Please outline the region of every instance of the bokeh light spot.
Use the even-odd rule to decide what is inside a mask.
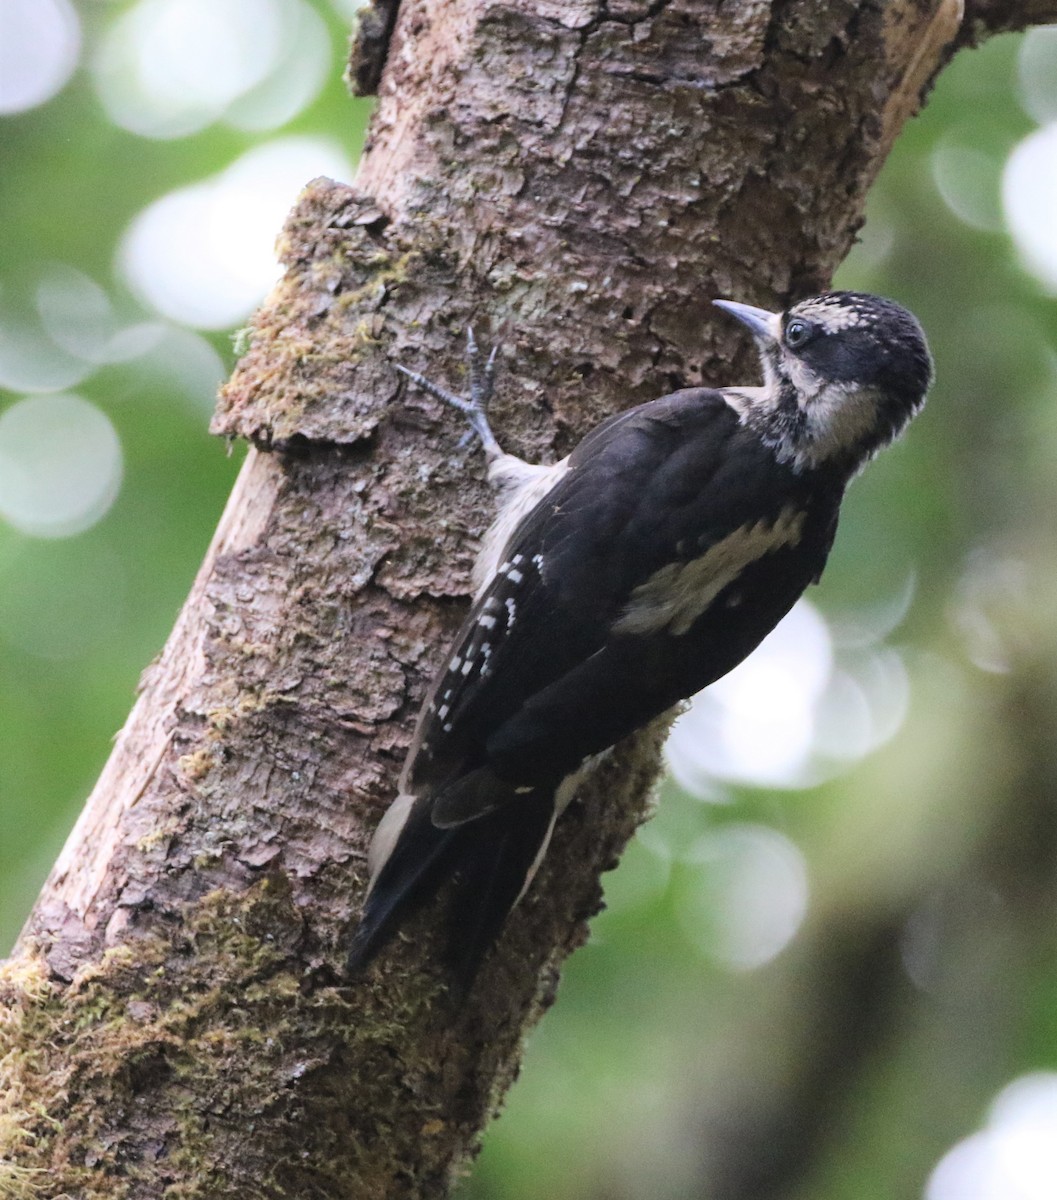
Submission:
[[[99,364],[126,361],[146,353],[157,341],[163,328],[158,322],[139,322],[123,327],[118,320],[107,292],[88,276],[65,264],[54,264],[45,269],[36,290],[36,307],[44,331],[59,350],[86,363]]]
[[[689,711],[677,719],[667,745],[668,761],[675,779],[690,791],[699,793],[709,777],[779,786],[796,786],[811,752],[814,707],[829,678],[832,662],[832,648],[825,621],[809,603],[801,600],[746,661],[696,697]]]
[[[945,138],[935,149],[930,160],[933,179],[940,196],[953,214],[967,226],[985,232],[999,232],[1004,227],[1000,195],[1002,164],[1000,160],[963,141],[961,135]]]
[[[260,301],[279,274],[273,248],[276,232],[305,183],[317,175],[351,178],[352,165],[337,144],[325,139],[295,137],[278,139],[250,151],[215,178],[166,194],[139,214],[126,233],[119,254],[121,271],[144,302],[169,319],[200,328],[217,329],[228,327],[244,319]]]
[[[893,737],[906,719],[910,701],[910,678],[902,654],[890,647],[878,646],[855,655],[848,663],[846,669],[835,670],[817,706],[814,745],[815,752],[836,764],[844,765],[861,759]]]
[[[928,1182],[925,1200],[1051,1200],[1057,1192],[1057,1072],[1040,1072],[1019,1078],[1001,1091],[991,1107],[984,1129],[958,1143],[939,1162]]]
[[[967,657],[976,666],[993,674],[1011,671],[1016,655],[1018,638],[1023,635],[1023,623],[1018,619],[1029,603],[1031,573],[1027,563],[1012,557],[996,554],[992,548],[980,546],[970,555],[965,569],[955,588],[949,608],[951,623],[962,639]]]
[[[0,305],[0,387],[12,391],[63,391],[79,383],[90,371],[89,365],[54,342],[36,315],[29,312],[23,291],[8,284]]]
[[[325,81],[331,66],[331,43],[327,28],[316,12],[305,3],[285,1],[280,8],[281,35],[279,51],[272,71],[262,82],[238,98],[229,106],[224,118],[227,124],[249,132],[259,132],[277,128],[293,119],[315,98]]]
[[[909,707],[910,679],[900,653],[880,642],[904,616],[913,590],[912,582],[896,596],[879,599],[862,614],[843,614],[838,624],[840,642],[832,635],[828,621],[807,601],[801,600],[749,658],[729,674],[694,697],[690,709],[675,722],[665,750],[673,777],[684,789],[702,801],[722,802],[725,794],[716,782],[795,788],[809,787],[843,770],[883,744],[899,730]]]
[[[87,275],[64,263],[49,263],[40,267],[33,280],[7,285],[0,308],[0,386],[17,393],[51,393],[75,388],[100,365],[129,361],[150,351],[164,333],[166,325],[155,320],[122,324],[105,289]]]
[[[25,313],[5,305],[0,313],[0,386],[12,392],[51,392],[75,386],[88,375],[91,369],[85,361],[70,354],[55,344],[38,322],[28,320]]]
[[[1057,120],[1057,24],[1029,29],[1021,41],[1018,56],[1018,89],[1020,101],[1026,112],[1042,125]]]
[[[0,7],[0,113],[16,113],[38,106],[50,99],[62,89],[77,65],[81,41],[80,22],[69,0],[4,0]]]
[[[320,17],[302,0],[143,0],[116,20],[103,41],[94,63],[95,84],[108,114],[121,127],[150,138],[172,138],[190,135],[223,118],[246,129],[268,129],[291,119],[319,92],[329,66],[329,35]]]
[[[105,413],[75,393],[30,397],[17,402],[0,415],[0,516],[21,532],[36,537],[65,537],[88,529],[106,513],[119,492],[122,475],[122,453],[119,438]]]
[[[1020,254],[1027,267],[1048,290],[1057,293],[1057,222],[1053,219],[1057,210],[1057,122],[1028,135],[1015,148],[1007,161],[1002,180],[1002,198],[1007,224]]]
[[[687,856],[687,861],[700,866],[694,888],[679,903],[679,920],[686,933],[710,955],[732,969],[754,969],[773,959],[794,937],[806,914],[809,896],[807,868],[801,852],[786,836],[766,826],[745,823],[728,826],[699,838]]]
[[[50,338],[67,353],[88,361],[100,361],[100,348],[108,342],[114,331],[113,313],[105,290],[87,276],[71,267],[56,264],[46,269],[36,291],[36,305],[43,327]]]
[[[137,365],[147,390],[160,393],[176,392],[204,420],[212,416],[217,392],[227,373],[223,360],[212,345],[201,335],[183,327],[159,323],[162,332],[148,355],[144,355]]]

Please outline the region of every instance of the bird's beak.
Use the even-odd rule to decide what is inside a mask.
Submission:
[[[713,300],[714,305],[729,313],[748,327],[755,337],[771,342],[775,341],[779,335],[780,314],[775,313],[745,304],[722,299]]]

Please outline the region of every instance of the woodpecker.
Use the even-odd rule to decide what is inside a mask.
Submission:
[[[560,814],[591,764],[621,739],[727,673],[749,655],[824,570],[847,484],[876,453],[895,439],[922,406],[933,377],[932,359],[918,320],[891,299],[833,290],[777,313],[722,299],[713,303],[749,328],[762,364],[762,386],[683,389],[609,418],[588,434],[568,457],[552,465],[532,465],[501,449],[485,414],[494,386],[496,350],[484,363],[471,331],[468,335],[469,395],[455,395],[405,367],[397,368],[417,386],[463,412],[480,441],[499,506],[476,563],[474,604],[424,702],[395,800],[378,825],[369,853],[370,886],[348,964],[354,972],[369,962],[406,916],[452,881],[446,959],[458,982],[468,988],[510,911],[531,883]]]

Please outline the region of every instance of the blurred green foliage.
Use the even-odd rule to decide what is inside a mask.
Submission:
[[[862,242],[842,269],[837,284],[897,296],[921,317],[937,359],[938,384],[912,435],[853,486],[827,577],[814,599],[830,615],[854,613],[916,581],[910,610],[894,637],[911,678],[910,713],[894,740],[843,775],[805,791],[730,790],[723,804],[706,804],[667,784],[658,815],[607,881],[608,908],[566,970],[559,1003],[531,1040],[521,1078],[460,1196],[465,1200],[608,1200],[790,1196],[823,1200],[922,1195],[928,1173],[949,1147],[977,1127],[993,1094],[1018,1073],[1057,1068],[1053,756],[1047,749],[1055,719],[1054,502],[1057,497],[1057,314],[1039,284],[1021,267],[1000,217],[999,180],[1007,155],[1036,126],[1016,99],[1018,37],[1004,37],[957,58],[899,142],[873,193]],[[30,538],[0,522],[0,942],[10,945],[129,708],[138,675],[162,645],[207,546],[242,456],[206,435],[211,396],[190,394],[181,378],[136,360],[100,368],[77,388],[110,416],[123,444],[126,475],[109,514],[84,534],[63,539]],[[110,124],[82,70],[53,101],[3,121],[5,170],[0,174],[0,298],[9,299],[49,261],[71,265],[103,284],[129,320],[139,311],[114,268],[115,244],[138,210],[168,190],[216,172],[261,138],[218,125],[177,141],[147,141]],[[747,822],[779,829],[806,858],[811,900],[802,931],[776,960],[751,972],[726,968],[679,915],[700,891],[702,866],[684,852],[705,834]],[[336,65],[325,90],[283,130],[338,134],[355,152],[367,110],[347,99],[339,77],[344,22],[323,3]],[[975,174],[955,200],[968,225],[941,194],[938,155],[971,151]],[[82,4],[88,44],[114,14]],[[227,336],[209,336],[227,368],[233,359]]]

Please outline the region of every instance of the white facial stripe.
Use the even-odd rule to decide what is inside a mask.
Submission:
[[[611,627],[615,634],[650,634],[665,631],[675,636],[684,635],[724,588],[737,579],[744,569],[765,555],[783,547],[796,545],[800,540],[804,519],[804,512],[786,507],[772,526],[761,521],[740,528],[713,545],[701,556],[688,562],[671,563],[661,568],[649,579],[635,589],[623,614]]]
[[[763,387],[732,387],[719,389],[726,403],[738,416],[740,423],[744,424],[747,420],[751,420],[751,416],[754,411],[763,412],[772,407],[767,389]]]
[[[808,304],[797,305],[789,313],[790,318],[801,317],[806,320],[818,322],[829,332],[839,332],[871,323],[871,318],[845,297],[841,299],[835,298],[823,298]]]
[[[806,407],[807,420],[804,443],[800,453],[808,465],[828,460],[856,446],[877,427],[880,397],[875,390],[862,388],[852,388],[839,384],[830,384],[819,391]]]
[[[741,423],[757,426],[765,442],[773,447],[777,461],[788,463],[797,472],[815,467],[853,448],[875,429],[880,398],[876,391],[832,382],[827,384],[804,364],[794,359],[788,359],[786,366],[797,393],[798,404],[806,420],[794,435],[767,428],[774,413],[774,396],[765,388],[723,388],[724,399],[737,414]]]
[[[794,356],[787,355],[785,365],[785,369],[789,378],[796,390],[799,407],[804,410],[809,403],[825,385],[825,381],[805,363]]]
[[[787,361],[789,376],[796,389],[798,404],[806,419],[794,441],[782,443],[779,448],[778,458],[791,461],[795,469],[811,468],[842,455],[858,446],[877,426],[880,397],[875,390],[843,382],[828,382],[801,361],[791,357]]]

